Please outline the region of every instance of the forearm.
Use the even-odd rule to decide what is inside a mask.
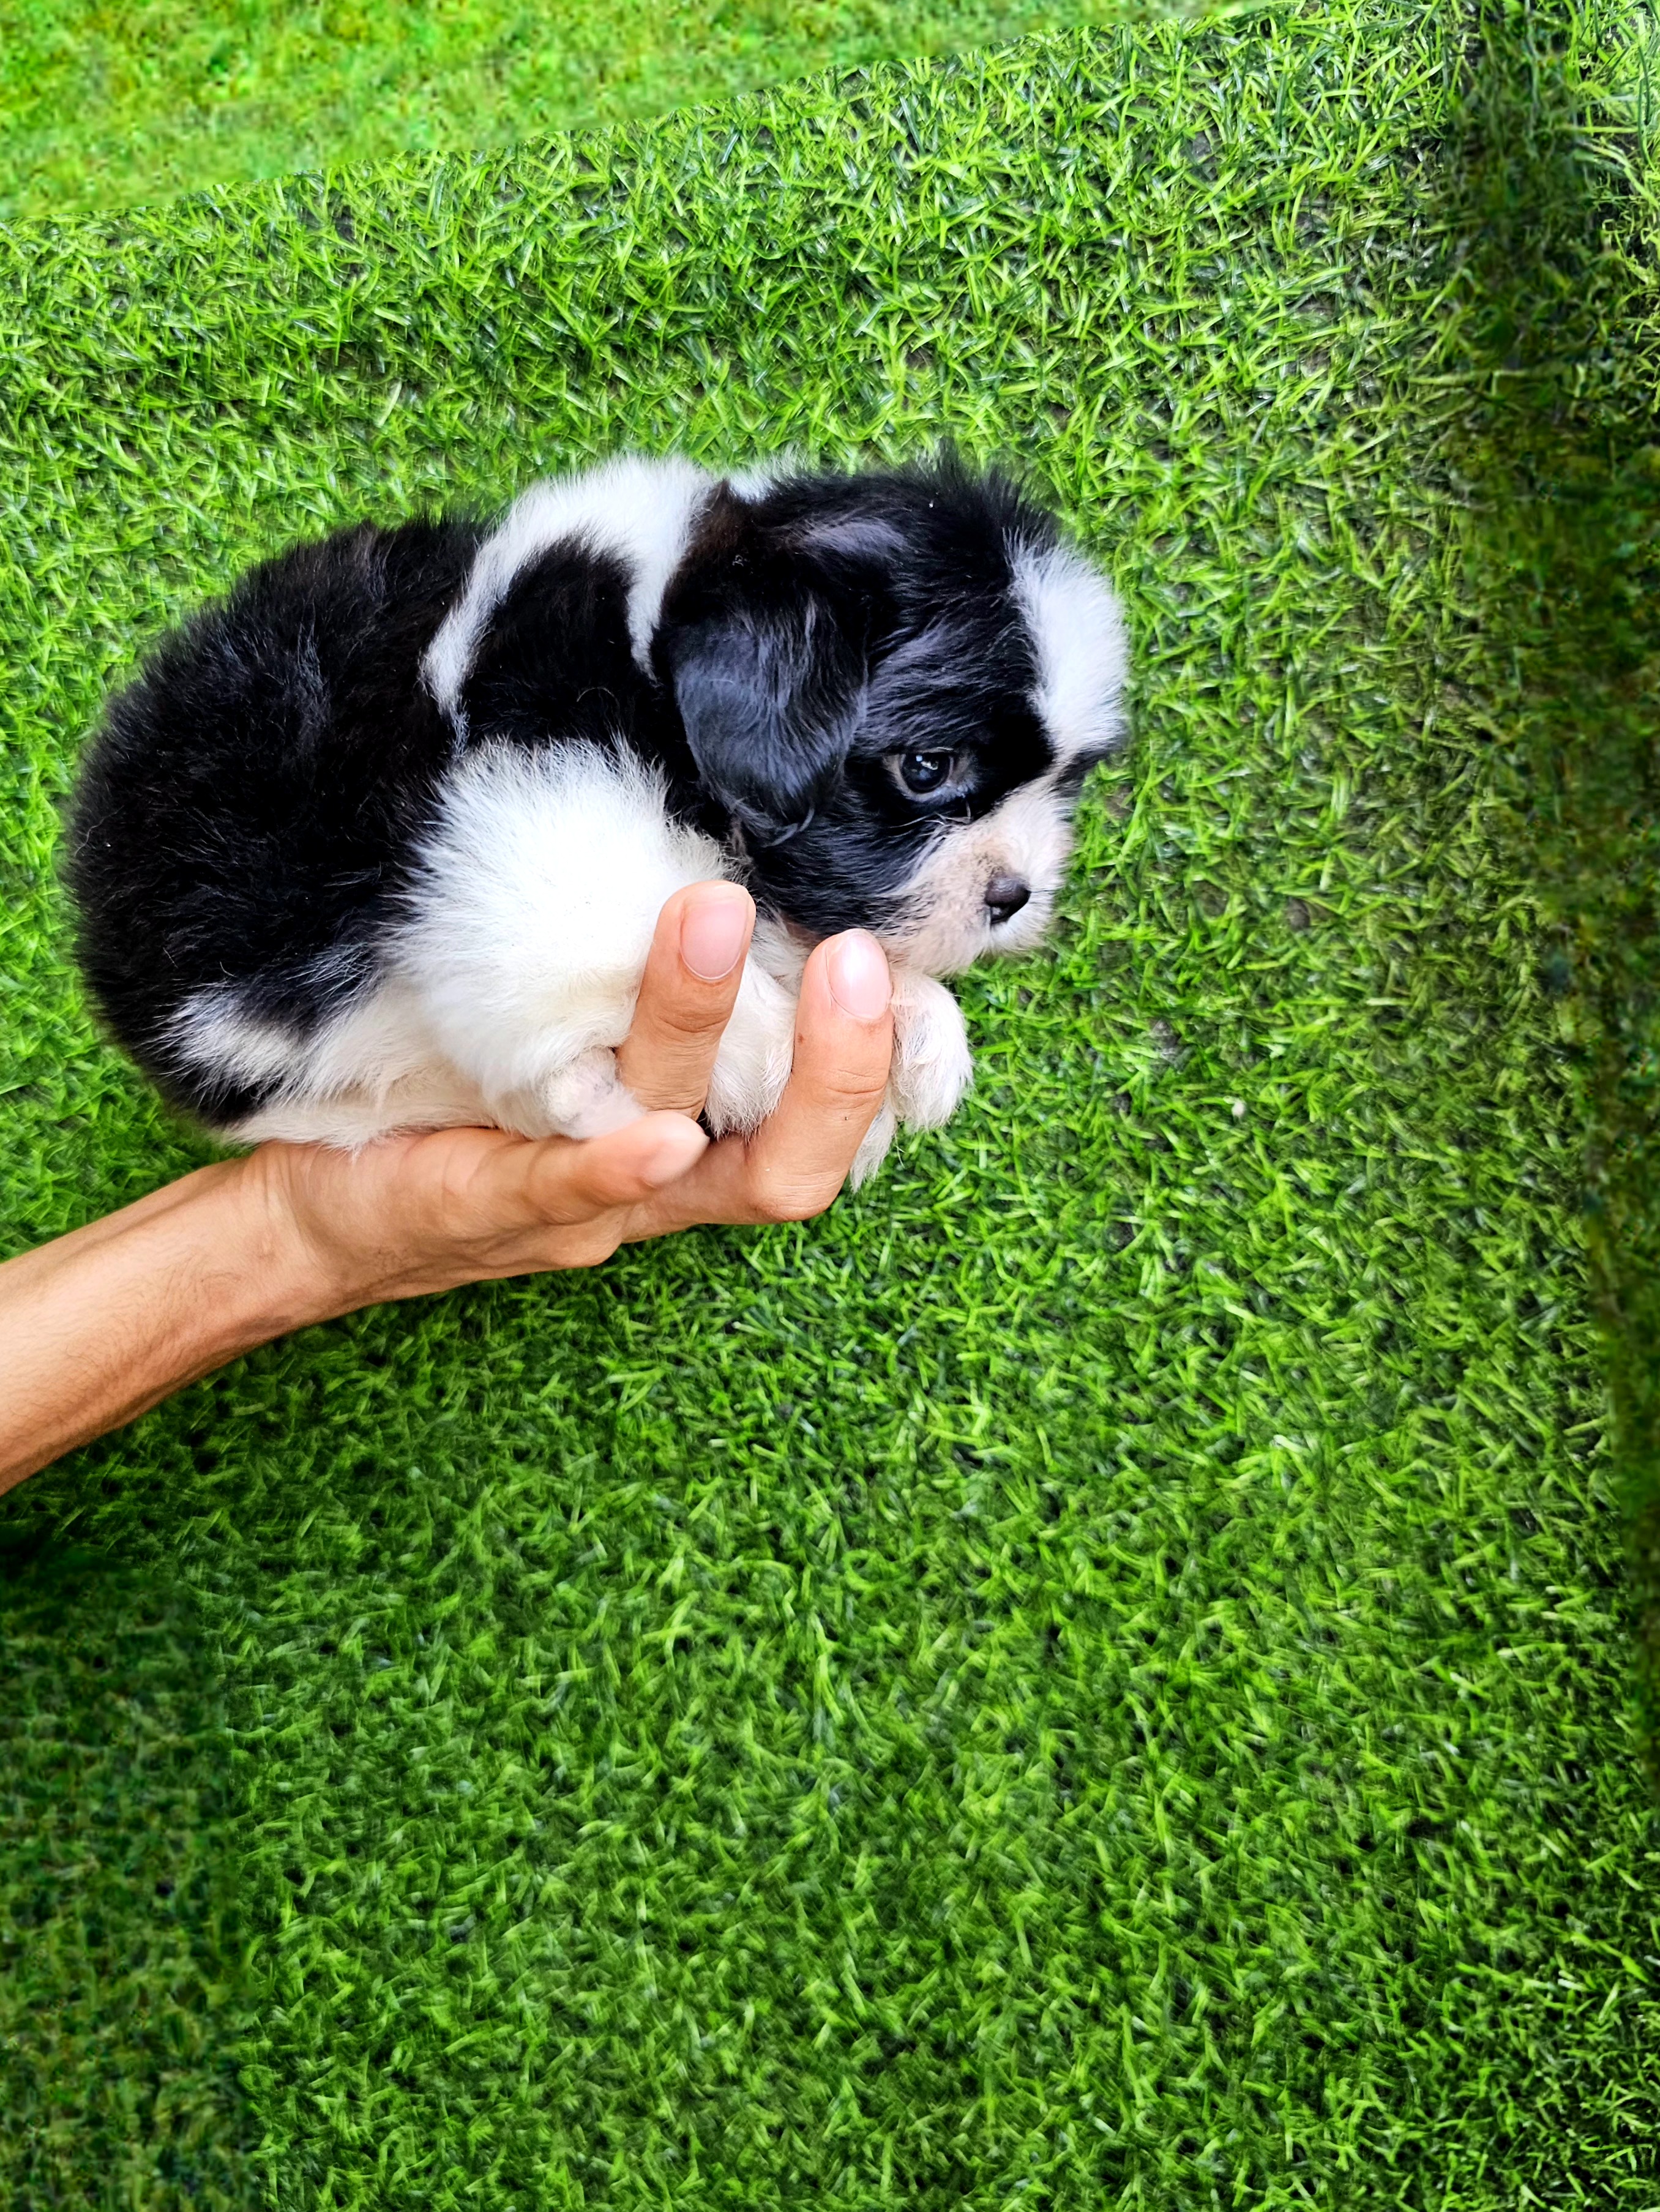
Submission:
[[[0,1491],[9,1488],[63,1453],[135,1418],[171,1393],[254,1346],[317,1318],[333,1305],[304,1249],[239,1160],[202,1170],[112,1216],[0,1266]]]

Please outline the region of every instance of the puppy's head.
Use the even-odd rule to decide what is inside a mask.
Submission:
[[[654,648],[660,678],[672,690],[702,785],[724,811],[750,860],[759,902],[815,939],[856,925],[874,930],[902,963],[942,975],[986,953],[1035,945],[1049,922],[1071,842],[1071,812],[1085,773],[1118,744],[1124,644],[1116,603],[1104,582],[1060,538],[1053,520],[999,477],[977,477],[947,461],[922,470],[848,477],[795,477],[747,493],[721,486],[666,595]]]

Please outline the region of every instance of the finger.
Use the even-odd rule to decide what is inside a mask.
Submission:
[[[825,1209],[842,1186],[860,1143],[885,1097],[892,1049],[891,981],[885,955],[873,936],[855,930],[818,947],[807,963],[802,981],[793,1072],[778,1109],[752,1139],[718,1143],[684,1176],[648,1202],[627,1232],[630,1239],[701,1222],[742,1223],[806,1218]]]
[[[718,1047],[736,998],[754,923],[754,903],[742,886],[721,881],[689,886],[669,898],[660,916],[629,1036],[617,1054],[623,1082],[643,1106],[696,1116],[703,1104]]]
[[[540,1225],[565,1226],[642,1203],[683,1177],[707,1152],[710,1139],[696,1123],[678,1114],[657,1111],[607,1135],[581,1142],[563,1138],[519,1141],[485,1154],[470,1182],[466,1198],[478,1224],[505,1232]]]

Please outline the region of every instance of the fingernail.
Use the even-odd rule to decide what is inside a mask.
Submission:
[[[689,1171],[708,1146],[708,1139],[697,1124],[682,1116],[676,1116],[646,1152],[639,1168],[642,1180],[648,1188],[658,1188],[672,1182]]]
[[[690,906],[682,923],[681,955],[687,968],[702,981],[720,980],[730,973],[744,952],[751,924],[751,902],[739,891],[717,896],[706,896]]]
[[[860,1021],[873,1021],[887,1012],[891,998],[891,980],[886,958],[877,939],[864,931],[850,931],[830,948],[828,962],[828,977],[832,995],[842,1010]]]

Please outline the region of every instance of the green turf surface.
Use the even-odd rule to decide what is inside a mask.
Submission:
[[[1590,112],[1576,96],[1577,67],[1552,57],[1537,35],[1497,41],[1462,120],[1455,210],[1472,246],[1457,283],[1476,393],[1460,457],[1460,482],[1473,519],[1471,579],[1497,670],[1496,708],[1518,755],[1514,830],[1549,922],[1543,974],[1578,1074],[1586,1127],[1584,1209],[1592,1287],[1611,1388],[1617,1487],[1633,1524],[1647,1745],[1660,1784],[1660,342],[1651,272],[1660,225],[1653,189],[1656,121],[1660,118],[1660,48],[1651,21],[1640,19],[1614,74],[1620,98]]]
[[[6,1217],[17,1243],[72,1224],[202,1155],[92,1036],[63,961],[54,807],[102,690],[160,624],[290,533],[452,495],[501,499],[532,471],[619,446],[906,453],[947,431],[1045,486],[1121,580],[1137,647],[1134,753],[1091,788],[1067,918],[1050,953],[964,985],[982,1081],[964,1117],[811,1228],[690,1237],[579,1279],[502,1285],[345,1322],[259,1353],[27,1486],[9,1503],[0,1856],[0,2199],[27,2205],[1189,2207],[1654,2205],[1660,2196],[1660,1830],[1637,1751],[1623,1501],[1641,1473],[1641,1419],[1608,1439],[1595,1309],[1634,1272],[1642,1146],[1641,939],[1618,919],[1634,818],[1616,758],[1636,745],[1645,652],[1628,580],[1651,296],[1639,113],[1583,25],[1367,0],[1208,29],[1078,35],[942,69],[902,68],[483,162],[429,161],[0,239]],[[1587,611],[1627,608],[1613,683],[1556,618],[1565,578]],[[1566,536],[1538,512],[1553,470],[1585,495]],[[1584,1234],[1586,1127],[1599,1133],[1597,1267]],[[1574,908],[1576,806],[1602,856]]]
[[[114,206],[323,166],[420,151],[502,147],[519,137],[657,114],[678,105],[733,95],[808,70],[938,52],[1127,13],[1123,0],[0,0],[0,219]]]

